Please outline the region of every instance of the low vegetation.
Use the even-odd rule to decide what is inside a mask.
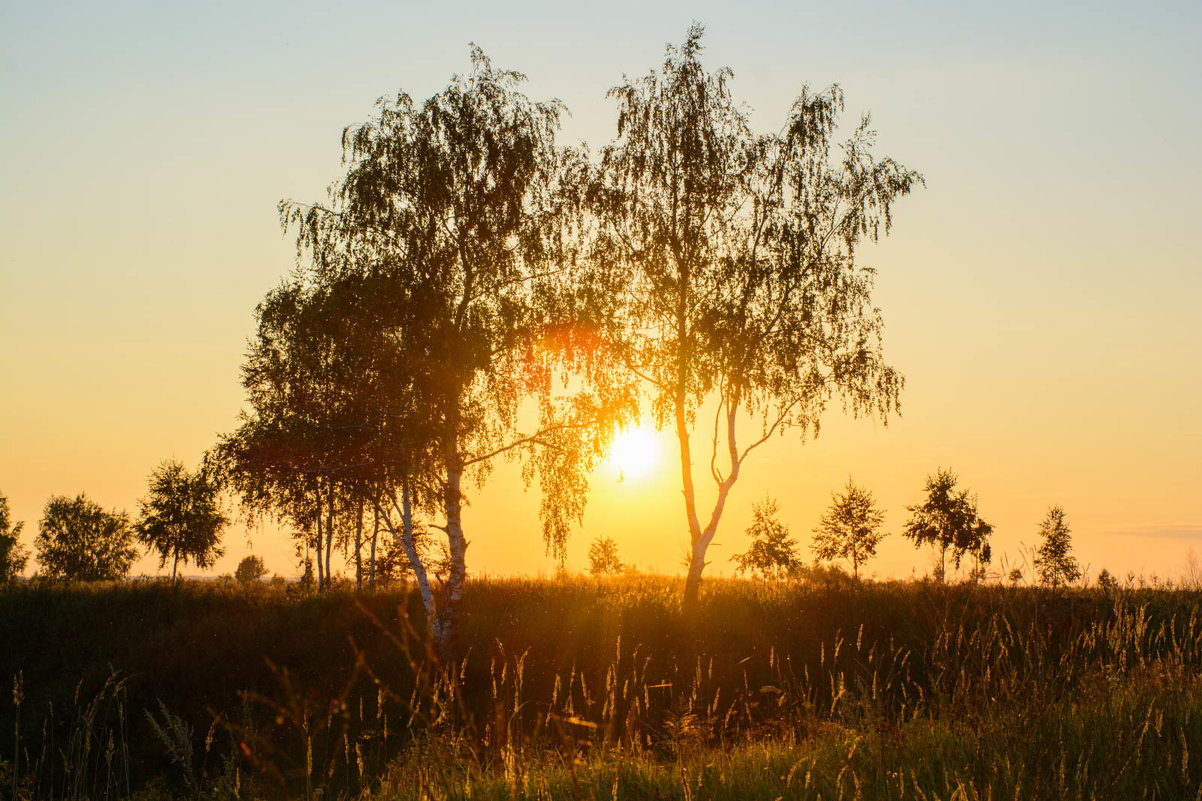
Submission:
[[[713,580],[700,598],[706,626],[678,612],[683,579],[631,575],[609,578],[474,580],[464,599],[464,624],[453,661],[439,664],[423,631],[424,613],[416,591],[357,594],[348,589],[315,594],[282,582],[32,584],[0,592],[0,637],[26,646],[0,654],[0,670],[14,679],[13,701],[0,715],[0,783],[20,798],[779,798],[1194,798],[1202,784],[1202,763],[1193,752],[1202,740],[1202,594],[1195,590],[1152,588],[1070,589],[857,581],[828,569],[798,581]]]

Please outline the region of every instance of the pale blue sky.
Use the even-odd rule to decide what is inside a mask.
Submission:
[[[467,66],[468,41],[482,45],[498,65],[529,73],[528,94],[563,99],[572,112],[564,139],[604,144],[614,123],[606,88],[660,64],[665,43],[679,41],[693,19],[707,24],[705,63],[735,69],[734,92],[755,110],[754,124],[776,128],[801,84],[843,84],[850,119],[871,110],[884,152],[925,173],[929,187],[900,205],[895,238],[865,255],[881,269],[878,299],[887,321],[887,353],[908,378],[903,418],[888,429],[833,420],[816,444],[781,443],[735,492],[717,560],[739,549],[751,502],[771,490],[802,540],[848,471],[879,493],[895,528],[936,465],[956,467],[998,525],[999,552],[1029,541],[1048,504],[1064,503],[1087,562],[1173,574],[1187,547],[1202,547],[1202,260],[1197,253],[1202,117],[1202,3],[815,4],[647,3],[14,3],[0,5],[0,471],[0,485],[31,538],[47,495],[85,490],[106,505],[133,509],[150,470],[168,455],[193,463],[242,406],[237,372],[256,301],[291,267],[292,249],[277,228],[275,205],[280,198],[317,199],[339,172],[340,129],[366,119],[376,98],[403,88],[420,100]],[[599,497],[570,553],[582,563],[588,537],[614,527],[630,529],[628,549],[645,567],[674,570],[683,532],[678,495],[667,480],[656,498],[627,503],[611,485]],[[512,500],[513,478],[502,475],[472,508],[474,568],[505,572],[544,569],[532,499]],[[881,573],[906,574],[927,562],[900,540],[882,551]],[[276,571],[289,571],[287,548],[255,544]],[[230,560],[245,554],[242,535],[233,531]]]

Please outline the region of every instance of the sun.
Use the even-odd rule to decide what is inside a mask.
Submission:
[[[618,481],[644,478],[653,471],[659,462],[659,450],[653,433],[638,427],[619,430],[613,441],[610,450],[609,462],[618,470]]]

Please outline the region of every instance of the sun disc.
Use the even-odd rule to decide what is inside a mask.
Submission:
[[[654,469],[658,461],[658,451],[653,433],[636,427],[619,431],[615,437],[611,446],[609,462],[618,470],[620,479],[634,479],[644,477]]]

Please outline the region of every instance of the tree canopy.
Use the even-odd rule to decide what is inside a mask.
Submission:
[[[775,500],[767,498],[762,502],[753,504],[753,521],[746,531],[752,541],[747,551],[732,557],[736,564],[736,574],[749,573],[764,580],[788,578],[797,574],[802,565],[797,553],[797,542],[789,533],[788,528],[778,518],[779,507]]]
[[[874,273],[856,260],[857,245],[889,232],[894,202],[921,182],[921,175],[873,152],[874,133],[866,116],[840,145],[833,142],[844,97],[837,85],[816,94],[803,87],[778,133],[756,134],[730,91],[731,70],[706,71],[700,62],[702,27],[694,25],[681,47],[669,47],[661,70],[611,89],[618,106],[617,138],[602,150],[590,207],[597,218],[594,284],[613,298],[607,331],[614,353],[646,389],[658,425],[668,425],[677,433],[690,553],[684,605],[694,606],[707,550],[715,536],[726,501],[748,455],[774,435],[789,429],[816,434],[826,405],[838,398],[846,412],[885,417],[896,408],[903,378],[882,360],[882,320],[871,299]],[[708,514],[698,507],[692,436],[703,407],[712,417],[708,467],[717,495]],[[749,436],[744,429],[748,415],[758,421]]]
[[[224,552],[220,545],[221,534],[228,521],[220,507],[218,487],[203,470],[192,473],[180,462],[171,460],[160,465],[150,476],[147,496],[140,501],[140,516],[133,528],[138,538],[147,547],[158,552],[160,569],[171,559],[172,565],[172,580],[176,579],[179,562],[190,563],[202,569],[210,568]]]
[[[27,549],[20,543],[20,535],[24,526],[23,522],[13,523],[7,497],[0,493],[0,583],[10,582],[19,577],[26,567],[29,554]]]
[[[590,545],[588,553],[589,567],[589,573],[594,576],[603,576],[621,573],[625,567],[620,558],[616,542],[610,537],[598,537]]]
[[[951,551],[955,567],[959,568],[964,555],[969,554],[980,564],[990,563],[992,556],[989,540],[994,528],[977,514],[977,499],[966,489],[957,491],[956,485],[958,478],[953,471],[940,468],[927,478],[925,489],[927,496],[923,503],[906,508],[912,514],[902,533],[918,546],[930,544],[940,552],[939,579],[945,580],[947,552]]]
[[[247,585],[257,583],[266,575],[268,571],[262,559],[255,555],[248,555],[240,561],[234,573],[234,578],[240,583]]]
[[[858,567],[876,553],[876,547],[885,534],[879,530],[884,518],[883,511],[878,508],[871,492],[856,485],[850,477],[843,494],[832,493],[832,505],[822,518],[813,535],[813,547],[816,558],[823,560],[846,559],[852,564],[854,577],[858,578]]]
[[[1040,526],[1038,532],[1041,541],[1036,551],[1034,566],[1042,584],[1058,587],[1069,584],[1081,578],[1082,570],[1076,558],[1072,555],[1071,532],[1066,522],[1066,516],[1062,507],[1057,505],[1050,508]]]
[[[127,574],[138,554],[128,513],[118,510],[107,511],[82,493],[73,499],[63,496],[52,496],[46,504],[34,544],[42,574],[46,577],[86,581],[121,579]]]
[[[580,199],[570,176],[579,171],[579,156],[554,144],[562,108],[558,102],[535,103],[517,90],[525,76],[496,69],[479,49],[472,50],[472,70],[420,105],[403,93],[379,104],[371,120],[342,134],[346,175],[331,188],[329,204],[281,203],[281,220],[297,237],[299,273],[265,299],[243,377],[253,409],[218,451],[243,499],[260,508],[283,508],[303,529],[316,529],[320,577],[323,514],[326,574],[337,508],[359,523],[365,506],[392,532],[409,560],[438,640],[451,642],[466,578],[465,481],[481,485],[498,459],[523,457],[523,476],[542,490],[541,514],[548,551],[561,556],[570,525],[583,514],[589,471],[623,406],[622,387],[596,366],[595,333],[581,323],[588,308],[573,278]],[[448,570],[440,588],[433,587],[416,533],[424,516],[445,536]]]

